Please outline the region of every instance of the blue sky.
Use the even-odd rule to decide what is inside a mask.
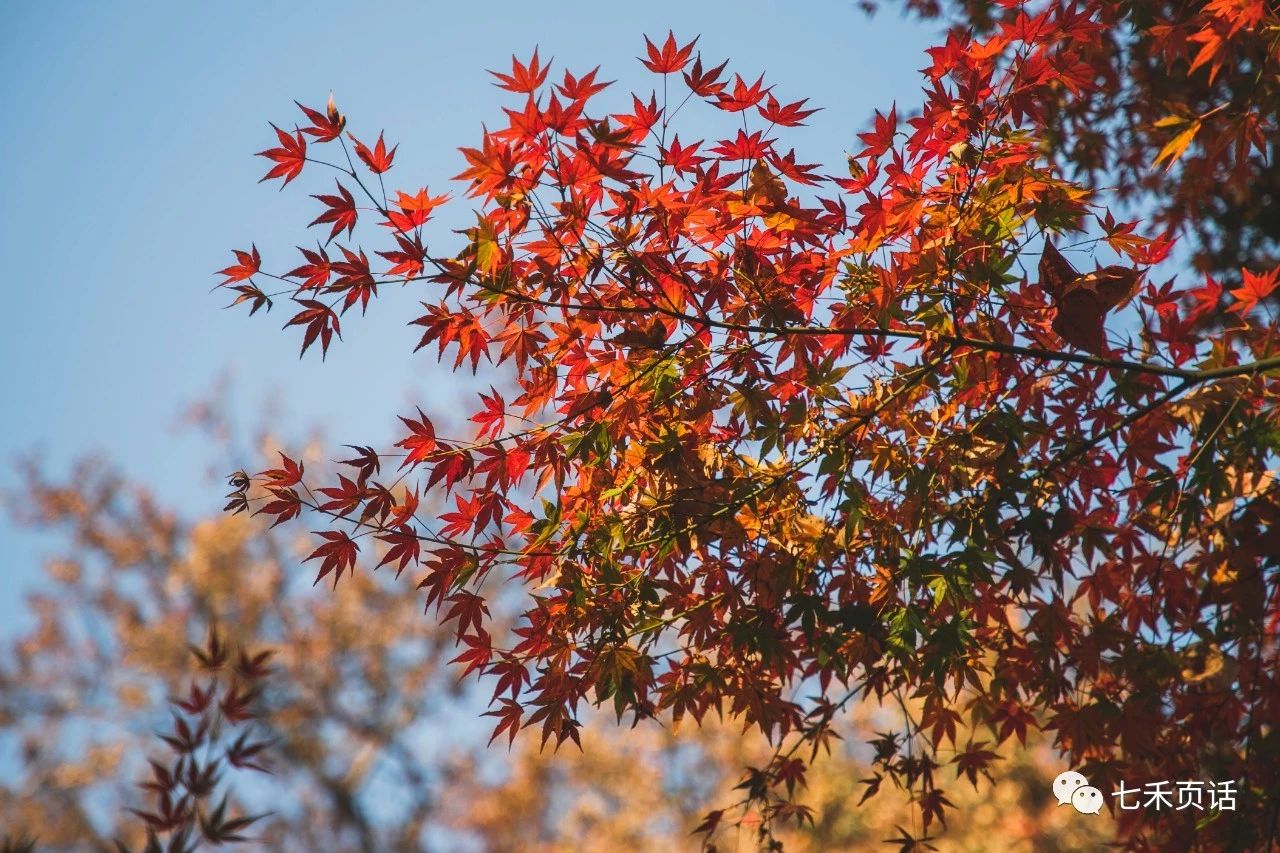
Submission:
[[[7,323],[0,344],[0,398],[5,401],[0,437],[0,488],[16,483],[11,459],[38,450],[55,472],[88,451],[102,454],[186,513],[214,511],[224,491],[206,476],[211,454],[196,434],[175,428],[182,407],[207,395],[222,375],[232,377],[235,421],[253,427],[263,404],[274,404],[280,425],[296,435],[318,425],[337,443],[386,441],[394,415],[420,400],[438,403],[458,393],[457,385],[429,353],[415,355],[408,298],[379,299],[362,322],[354,316],[327,360],[297,358],[298,334],[280,332],[285,306],[265,318],[219,310],[228,300],[210,289],[233,249],[255,241],[266,257],[289,263],[316,209],[307,193],[330,190],[305,177],[282,193],[258,181],[267,163],[251,154],[275,143],[267,121],[295,121],[294,98],[319,106],[331,91],[362,135],[383,127],[400,148],[390,184],[441,192],[462,166],[457,146],[477,143],[482,121],[496,122],[504,96],[484,72],[540,46],[542,55],[579,73],[601,64],[603,78],[650,87],[637,61],[644,35],[703,36],[698,46],[715,62],[727,57],[744,74],[766,71],[783,101],[806,97],[825,110],[789,137],[805,161],[839,164],[876,107],[916,102],[929,31],[889,10],[869,19],[853,2],[526,3],[13,3],[0,6],[0,247]],[[49,541],[15,529],[5,517],[0,528],[0,633],[22,625],[21,591],[35,581]]]

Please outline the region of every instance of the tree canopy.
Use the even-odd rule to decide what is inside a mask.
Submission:
[[[336,346],[342,324],[391,286],[410,288],[421,306],[407,317],[448,370],[494,366],[495,384],[478,395],[468,430],[446,434],[430,401],[406,413],[396,449],[355,444],[334,475],[317,480],[292,456],[257,475],[234,474],[228,508],[284,522],[306,515],[317,579],[337,587],[363,566],[413,576],[430,615],[454,632],[459,672],[480,676],[492,694],[493,738],[578,743],[585,709],[603,705],[633,725],[690,724],[723,714],[777,744],[743,792],[766,842],[775,823],[809,818],[802,780],[853,703],[896,703],[902,719],[880,739],[868,795],[889,781],[911,793],[921,821],[901,846],[923,845],[946,821],[954,777],[991,771],[992,747],[1042,731],[1103,790],[1153,779],[1235,779],[1242,788],[1237,814],[1117,812],[1122,838],[1134,848],[1192,839],[1207,846],[1257,850],[1275,842],[1280,804],[1276,627],[1280,620],[1280,489],[1274,481],[1280,430],[1273,214],[1255,205],[1276,131],[1276,13],[1257,1],[1182,5],[1096,3],[969,4],[927,59],[919,105],[878,111],[839,173],[785,140],[815,109],[798,93],[670,34],[643,44],[653,88],[619,97],[596,69],[553,70],[536,51],[493,75],[511,103],[464,157],[456,193],[392,181],[398,146],[355,126],[332,100],[275,129],[265,180],[315,181],[320,243],[291,260],[285,250],[238,249],[222,283],[253,311],[284,301],[306,353]],[[523,588],[511,641],[494,639],[493,596]],[[437,207],[472,204],[475,222],[459,239],[432,229]],[[726,807],[702,821],[709,842],[746,812]],[[695,109],[725,133],[697,140],[686,126]]]

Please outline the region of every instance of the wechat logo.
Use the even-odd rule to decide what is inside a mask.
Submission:
[[[1104,803],[1102,792],[1098,789],[1089,785],[1087,778],[1079,772],[1068,770],[1057,775],[1052,784],[1052,789],[1059,805],[1071,804],[1080,814],[1099,814]]]

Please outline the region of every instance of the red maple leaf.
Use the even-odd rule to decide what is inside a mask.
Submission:
[[[312,122],[312,126],[302,128],[302,133],[312,136],[314,141],[318,143],[328,142],[339,138],[346,124],[346,118],[336,108],[332,94],[331,94],[324,114],[295,101],[297,105]]]
[[[1046,242],[1039,266],[1040,283],[1053,300],[1055,309],[1052,327],[1067,342],[1094,355],[1103,355],[1107,349],[1104,324],[1106,313],[1123,304],[1133,295],[1139,281],[1136,270],[1119,266],[1109,266],[1084,275],[1079,274],[1051,243]]]
[[[227,277],[220,286],[246,280],[258,273],[261,265],[261,257],[254,244],[249,251],[233,250],[237,263],[217,272]]]
[[[1187,322],[1193,322],[1204,316],[1216,312],[1219,307],[1223,290],[1222,286],[1211,276],[1207,276],[1204,285],[1188,292],[1192,299],[1192,303],[1186,316]]]
[[[401,416],[400,420],[410,429],[410,435],[398,442],[396,446],[403,448],[408,452],[401,467],[408,467],[418,464],[432,454],[437,446],[434,428],[427,416],[419,409],[419,420],[414,420]]]
[[[327,284],[332,274],[332,265],[330,259],[324,249],[319,247],[314,251],[298,247],[307,262],[286,273],[285,277],[305,279],[299,287],[302,290],[322,288]]]
[[[690,60],[694,46],[698,40],[697,36],[690,42],[683,46],[678,46],[673,34],[670,30],[661,50],[646,36],[645,41],[648,58],[639,59],[649,70],[659,74],[666,74],[681,71]]]
[[[285,328],[296,325],[306,325],[300,358],[318,338],[322,345],[322,356],[326,354],[332,338],[336,334],[340,337],[339,317],[330,307],[317,300],[295,300],[304,308],[285,324]]]
[[[376,253],[388,261],[393,265],[385,273],[391,276],[403,276],[407,278],[413,278],[422,274],[426,257],[426,250],[422,243],[420,236],[415,234],[411,239],[407,235],[398,233],[395,236],[401,250],[380,251]]]
[[[375,569],[390,563],[397,563],[397,578],[410,562],[418,562],[420,554],[421,540],[411,526],[403,525],[396,530],[378,535],[377,538],[387,544],[389,548]]]
[[[1242,285],[1238,288],[1233,289],[1229,292],[1237,300],[1227,309],[1243,317],[1253,310],[1260,302],[1268,298],[1280,283],[1280,266],[1264,274],[1256,274],[1248,270],[1242,270]]]
[[[493,71],[488,72],[493,76],[497,78],[499,82],[495,84],[500,88],[513,92],[524,94],[532,93],[536,90],[545,82],[549,69],[549,65],[545,66],[540,64],[538,50],[535,49],[531,60],[527,65],[520,62],[513,56],[512,61],[512,73],[509,75]]]
[[[275,164],[259,182],[282,177],[284,180],[282,186],[286,185],[299,175],[305,165],[307,144],[303,134],[297,130],[291,135],[272,124],[281,144],[277,147],[258,152],[257,156],[261,156],[272,160]]]
[[[691,172],[701,163],[708,158],[696,155],[701,143],[697,142],[688,146],[681,145],[678,134],[672,138],[671,142],[664,152],[662,157],[663,163],[679,173]]]
[[[381,224],[403,232],[408,232],[424,225],[435,208],[448,200],[448,193],[429,197],[427,188],[423,187],[413,196],[401,191],[397,192],[396,204],[401,210],[387,210],[387,220]]]
[[[738,112],[743,111],[760,103],[772,87],[763,87],[763,74],[751,85],[746,84],[740,75],[735,74],[732,93],[719,93],[716,104],[723,110],[730,112]]]
[[[804,124],[804,119],[820,110],[817,109],[802,109],[808,99],[803,99],[789,104],[783,105],[770,93],[763,106],[757,107],[761,116],[772,123],[782,126],[800,126]]]
[[[320,569],[314,583],[317,583],[327,575],[333,572],[335,588],[343,573],[353,569],[357,558],[358,546],[344,531],[313,531],[326,541],[316,548],[303,562],[318,558],[322,561]]]
[[[313,195],[312,197],[320,201],[329,208],[310,223],[311,227],[317,224],[332,223],[332,228],[327,239],[331,240],[345,228],[350,236],[357,222],[358,214],[354,198],[348,190],[335,180],[339,195]]]
[[[353,142],[357,156],[371,171],[377,174],[383,174],[391,168],[398,145],[393,147],[388,151],[385,145],[385,141],[381,132],[372,150],[348,131],[348,137]]]
[[[715,67],[704,71],[700,55],[695,60],[692,68],[682,75],[685,82],[692,92],[702,98],[712,98],[717,96],[723,91],[725,84],[719,79],[728,63],[728,59]]]
[[[580,77],[576,77],[566,70],[562,83],[557,85],[556,89],[566,98],[574,102],[582,103],[612,85],[612,81],[599,83],[594,82],[600,66],[598,66]]]

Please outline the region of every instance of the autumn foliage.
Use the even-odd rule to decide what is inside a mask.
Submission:
[[[921,104],[879,111],[838,175],[787,146],[785,135],[815,108],[750,70],[702,55],[697,39],[646,39],[641,62],[654,86],[620,97],[596,69],[555,70],[536,52],[493,75],[511,104],[464,158],[454,193],[409,184],[391,192],[397,146],[356,126],[331,102],[278,129],[264,180],[315,181],[319,244],[299,252],[238,250],[222,281],[254,309],[286,299],[304,353],[334,347],[344,321],[390,286],[411,288],[422,306],[407,319],[448,369],[493,365],[504,379],[477,397],[469,433],[444,434],[430,406],[404,413],[397,448],[357,447],[336,475],[316,480],[290,455],[259,475],[235,475],[228,509],[310,524],[317,583],[384,566],[415,578],[430,617],[454,631],[458,673],[479,675],[491,693],[492,736],[510,742],[525,728],[543,744],[579,743],[585,708],[604,705],[634,725],[698,723],[724,715],[778,745],[744,787],[741,807],[713,811],[700,826],[708,841],[752,813],[765,843],[778,823],[808,820],[804,774],[852,703],[896,703],[900,726],[879,738],[868,797],[891,784],[911,792],[920,822],[898,842],[908,850],[943,831],[955,787],[996,772],[994,748],[1042,730],[1101,789],[1156,779],[1238,779],[1243,793],[1237,815],[1117,813],[1121,837],[1134,848],[1175,842],[1258,850],[1277,842],[1280,693],[1276,683],[1280,534],[1277,289],[1280,268],[1233,261],[1235,287],[1185,270],[1179,235],[1233,228],[1183,198],[1210,178],[1245,187],[1275,130],[1275,50],[1277,15],[1259,3],[1212,3],[1183,10],[1094,2],[987,6],[982,32],[957,26],[928,54]],[[1209,92],[1244,68],[1261,82],[1220,108],[1203,103],[1098,142],[1087,135],[1090,112],[1151,81],[1112,55],[1126,33],[1128,54],[1158,65],[1171,91]],[[495,641],[491,613],[496,582],[526,588],[511,642]],[[432,229],[437,206],[469,203],[476,209],[462,239]],[[1103,188],[1112,173],[1151,193],[1154,207],[1134,209]],[[681,123],[695,109],[725,135],[696,140]]]
[[[1112,189],[1120,201],[1142,210],[1153,224],[1185,233],[1184,246],[1198,271],[1239,283],[1242,268],[1265,269],[1280,263],[1280,173],[1275,168],[1280,89],[1275,63],[1280,37],[1274,3],[1227,0],[1220,2],[1122,4],[1096,1],[1079,10],[1102,25],[1094,38],[1080,46],[1079,60],[1099,76],[1091,85],[1074,85],[1044,105],[1042,140],[1063,164],[1095,185]],[[942,16],[989,33],[1018,14],[1019,6],[976,0],[940,4],[931,0],[906,0],[904,5],[923,16]]]

